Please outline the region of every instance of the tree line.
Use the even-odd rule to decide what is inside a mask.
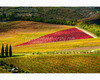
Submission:
[[[100,36],[100,25],[92,24],[88,22],[81,22],[76,26],[78,26],[91,32],[98,36]]]
[[[67,20],[53,19],[51,18],[47,19],[49,18],[45,18],[38,16],[33,16],[35,15],[29,16],[15,16],[14,14],[7,16],[5,14],[1,14],[3,15],[0,15],[0,21],[4,21],[2,22],[7,21],[16,21],[21,20],[26,21],[30,21],[43,22],[47,23],[58,24],[71,25],[76,25],[77,21],[78,20]]]
[[[11,45],[9,46],[9,51],[8,51],[8,44],[7,43],[5,49],[4,49],[4,44],[2,44],[2,48],[1,48],[1,57],[5,57],[5,56],[8,57],[8,56],[11,57],[12,56],[12,48]],[[4,51],[5,50],[5,51]]]

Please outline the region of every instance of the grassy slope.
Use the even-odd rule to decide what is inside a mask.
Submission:
[[[9,63],[14,65],[15,66],[20,67],[18,68],[25,70],[23,71],[28,71],[34,73],[100,73],[100,54],[84,54],[80,55],[82,54],[76,55],[77,54],[72,55],[74,54],[70,55],[63,54],[59,55],[35,55],[31,56],[33,55],[29,56],[12,58],[4,58],[3,61],[9,64]]]
[[[100,58],[99,53],[97,57],[97,55],[62,55],[34,55],[28,54],[31,56],[20,57],[22,56],[17,57],[17,56],[19,53],[14,57],[10,58],[6,58],[2,59],[4,61],[9,64],[9,63],[14,65],[15,66],[19,67],[21,69],[31,72],[36,72],[34,73],[40,72],[44,73],[43,72],[47,73],[51,72],[52,73],[67,73],[82,72],[87,72],[91,73],[96,72],[96,73],[100,72],[100,67],[99,69],[100,63]],[[59,25],[51,24],[39,23],[35,22],[17,21],[19,22],[15,22],[7,23],[7,25],[10,25],[8,29],[7,27],[7,31],[0,32],[0,48],[2,43],[6,43],[14,45],[22,43],[28,41],[32,39],[34,39],[47,34],[68,28],[72,28],[72,26]],[[23,52],[33,53],[31,52],[36,51],[41,51],[39,52],[50,51],[59,50],[72,48],[77,47],[96,46],[100,46],[100,39],[98,38],[96,39],[93,38],[89,39],[84,39],[78,40],[64,41],[48,43],[38,44],[31,45],[25,46],[13,47],[13,52],[22,52],[23,54],[21,55],[25,55],[24,54]],[[1,67],[1,72],[3,72],[3,70]],[[31,65],[30,63],[31,61]],[[34,35],[36,36],[33,36]]]
[[[59,25],[53,24],[49,24],[36,22],[24,21],[17,21],[15,22],[5,23],[9,25],[9,23],[11,26],[9,26],[10,28],[10,29],[7,27],[8,30],[3,29],[1,28],[2,30],[2,32],[0,32],[0,46],[3,42],[4,43],[12,44],[12,46],[22,43],[23,43],[30,40],[37,38],[38,38],[47,34],[48,34],[58,31],[66,29],[72,28],[72,26]],[[15,24],[16,25],[12,25],[11,24]],[[6,31],[4,32],[3,30],[4,30]]]
[[[62,30],[66,29],[73,28],[73,26],[60,25],[52,24],[41,23],[37,22],[23,21],[16,21],[14,22],[6,23],[9,27],[10,28],[6,27],[6,28],[2,30],[7,30],[4,32],[0,32],[0,47],[1,49],[1,44],[4,43],[12,44],[12,46],[22,43],[23,43],[30,40],[43,36],[47,34]],[[34,51],[44,52],[47,51],[52,51],[66,49],[81,47],[96,46],[100,46],[100,40],[99,38],[95,39],[94,39],[90,38],[92,39],[87,39],[75,40],[65,41],[55,42],[49,43],[35,44],[16,47],[13,47],[13,52],[21,52],[32,53]]]
[[[82,47],[95,46],[100,46],[100,39],[96,39],[92,38],[91,39],[87,39],[75,40],[65,41],[55,42],[47,43],[37,44],[27,45],[15,47],[13,47],[13,52],[31,52],[32,53],[34,51],[38,52],[39,51],[40,52],[53,51],[57,50],[68,49]]]

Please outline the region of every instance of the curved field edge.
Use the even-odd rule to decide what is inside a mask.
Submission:
[[[62,54],[60,55],[35,55],[27,56],[16,58],[7,58],[3,59],[4,62],[13,64],[15,66],[20,67],[18,68],[25,70],[23,71],[27,71],[31,73],[100,73],[100,53],[99,55],[93,54],[85,54],[79,55],[81,54],[77,55],[79,54],[75,55],[77,54],[71,55]]]
[[[33,51],[38,52],[42,52],[53,51],[67,49],[76,48],[83,47],[87,47],[91,46],[89,47],[94,46],[100,46],[100,39],[98,38],[99,39],[93,38],[89,38],[91,39],[85,39],[75,40],[65,41],[53,42],[49,43],[35,44],[21,46],[13,47],[13,52],[17,52],[21,53],[19,52],[24,53],[22,52],[29,53],[33,53]]]

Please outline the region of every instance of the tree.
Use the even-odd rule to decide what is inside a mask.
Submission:
[[[8,44],[6,44],[5,54],[7,58],[8,56]]]
[[[12,55],[12,48],[10,44],[9,53],[10,58]]]
[[[2,44],[1,55],[3,58],[4,56],[4,44]]]

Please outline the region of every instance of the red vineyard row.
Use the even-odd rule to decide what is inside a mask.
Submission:
[[[70,28],[72,29],[68,29],[60,31],[53,33],[40,37],[36,39],[31,40],[27,42],[17,45],[15,46],[27,45],[32,44],[45,43],[51,42],[64,41],[70,40],[81,39],[92,38],[94,38],[89,35],[75,28]]]

